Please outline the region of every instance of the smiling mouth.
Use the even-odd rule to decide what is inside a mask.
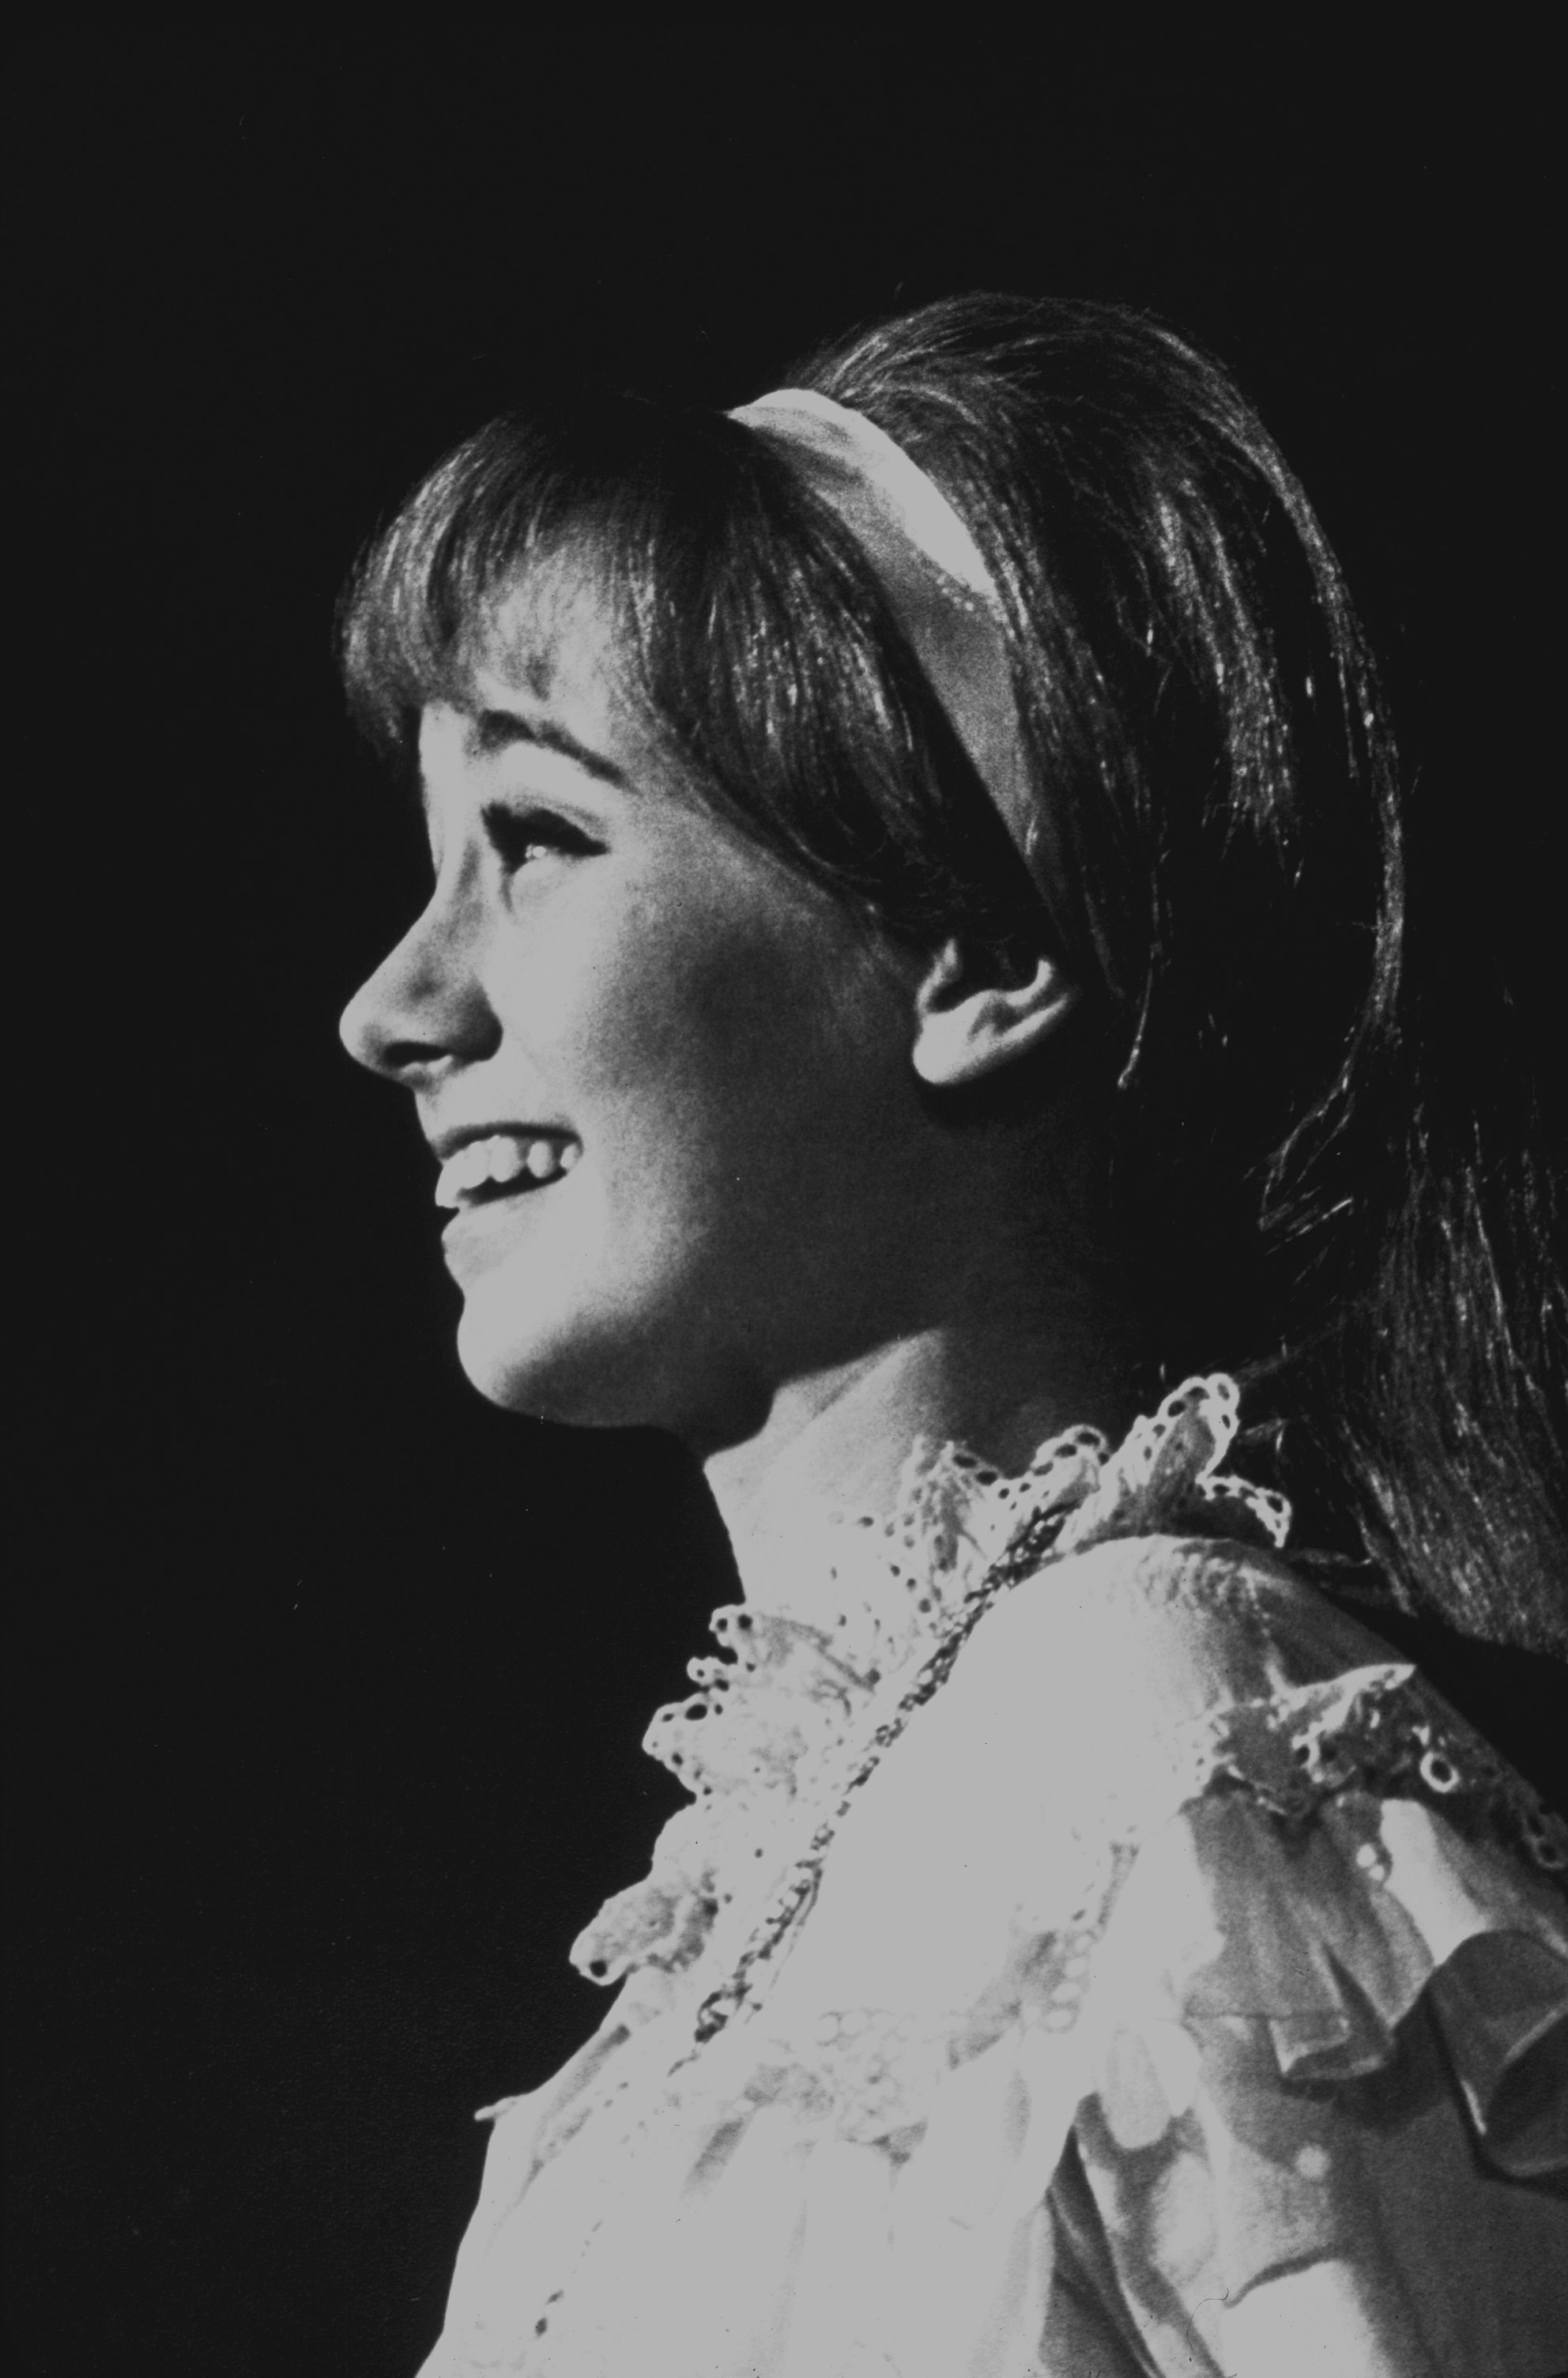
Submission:
[[[460,1212],[547,1187],[571,1171],[581,1152],[579,1142],[562,1135],[533,1132],[502,1132],[470,1140],[457,1149],[441,1167],[435,1192],[437,1206]]]

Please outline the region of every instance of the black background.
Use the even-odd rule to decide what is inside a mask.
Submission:
[[[1316,495],[1385,653],[1417,779],[1429,934],[1464,990],[1511,968],[1520,1033],[1556,1030],[1553,698],[1544,615],[1551,381],[1540,56],[1369,54],[1364,42],[1240,48],[1203,35],[1074,43],[957,22],[926,53],[807,27],[630,37],[606,18],[572,37],[434,21],[417,44],[58,38],[13,74],[13,319],[23,319],[21,411],[9,458],[12,1062],[23,1200],[12,1238],[12,1305],[42,1301],[44,1352],[16,1357],[29,1530],[12,1567],[14,2047],[9,2368],[22,2372],[409,2373],[431,2341],[484,2145],[471,2108],[544,2078],[601,2011],[563,1950],[605,1893],[634,1877],[674,1794],[636,1746],[726,1585],[718,1529],[679,1458],[653,1441],[577,1439],[498,1416],[464,1386],[412,1117],[339,1053],[336,1013],[421,896],[421,853],[341,722],[329,631],[336,585],[375,518],[441,447],[547,370],[735,403],[776,382],[794,353],[859,318],[965,286],[1108,294],[1155,306],[1232,363]]]

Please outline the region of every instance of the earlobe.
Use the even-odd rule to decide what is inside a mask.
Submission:
[[[1027,981],[1012,986],[994,979],[978,979],[956,941],[949,941],[931,964],[916,994],[916,1031],[911,1057],[917,1075],[934,1088],[971,1083],[1039,1048],[1064,1021],[1076,1001],[1076,990],[1055,961],[1041,955]]]

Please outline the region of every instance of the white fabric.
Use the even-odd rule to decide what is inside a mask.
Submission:
[[[1212,1381],[1187,1389],[1112,1459],[1083,1431],[1048,1447],[1024,1480],[1001,1480],[952,1454],[916,1462],[892,1524],[844,1531],[842,1620],[831,1629],[765,1613],[722,1615],[750,1664],[723,1691],[701,1668],[702,1795],[646,1884],[613,1902],[579,1950],[630,1976],[604,2029],[554,2085],[499,2110],[485,2187],[427,2378],[525,2372],[574,2378],[1185,2378],[1231,2368],[1234,2321],[1280,2273],[1311,2273],[1324,2329],[1368,2337],[1367,2371],[1539,2378],[1568,2362],[1568,2207],[1539,2183],[1568,2166],[1560,2055],[1568,2007],[1568,1927],[1559,1885],[1568,1844],[1508,1772],[1374,1638],[1325,1604],[1269,1547],[1281,1510],[1217,1472],[1234,1424],[1234,1394]],[[695,2014],[728,1973],[873,1728],[1013,1529],[1043,1509],[1066,1516],[1054,1556],[986,1611],[950,1674],[844,1806],[808,1904],[718,2036],[694,2048]],[[1194,1509],[1221,1521],[1220,1541],[1192,1532]],[[663,1753],[685,1738],[671,1720],[654,1727]]]

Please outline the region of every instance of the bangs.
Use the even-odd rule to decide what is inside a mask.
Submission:
[[[361,558],[340,607],[342,667],[352,715],[375,744],[389,756],[406,753],[415,736],[420,711],[434,703],[465,703],[475,660],[502,601],[543,572],[569,560],[602,582],[627,573],[606,566],[619,543],[633,547],[624,499],[630,453],[616,454],[611,439],[583,434],[590,425],[580,415],[577,438],[569,441],[545,422],[502,415],[457,448],[424,480]]]
[[[462,707],[501,604],[531,583],[586,585],[603,604],[614,639],[617,689],[703,801],[889,931],[922,944],[961,924],[1009,938],[1041,918],[1037,897],[990,802],[848,534],[759,437],[729,419],[620,398],[492,421],[433,470],[363,557],[341,605],[341,662],[352,715],[381,752],[406,764],[416,746],[419,713],[437,702]]]

